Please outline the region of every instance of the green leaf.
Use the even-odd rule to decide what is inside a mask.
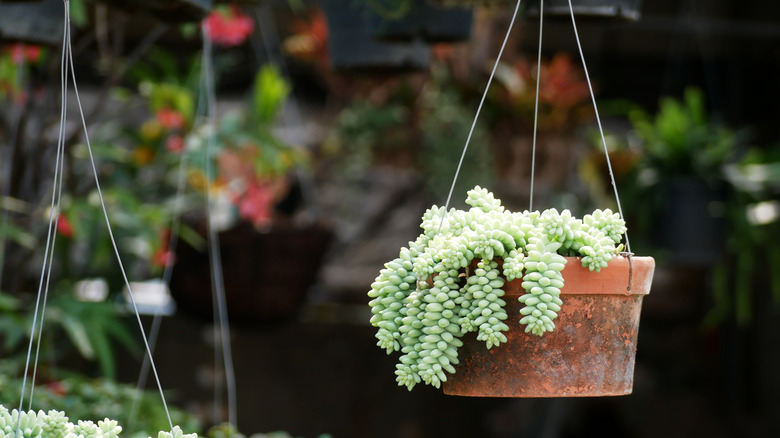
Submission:
[[[20,300],[12,295],[2,292],[0,292],[0,311],[6,312],[15,311],[19,310],[20,304]]]
[[[111,344],[105,331],[102,330],[106,327],[101,327],[100,321],[92,320],[90,323],[87,333],[94,352],[103,376],[113,380],[116,376],[116,367]]]
[[[95,352],[86,328],[82,321],[73,315],[67,313],[63,313],[62,322],[61,320],[62,326],[73,344],[84,358],[91,360],[95,359]]]
[[[291,90],[289,83],[285,80],[274,66],[268,64],[260,69],[255,78],[253,100],[253,114],[255,122],[262,123],[267,123],[271,122],[287,97]]]
[[[70,18],[72,23],[79,28],[83,27],[87,24],[88,20],[88,14],[86,5],[84,0],[70,0]]]
[[[10,223],[5,223],[5,232],[8,239],[26,248],[31,249],[35,249],[37,242],[37,240],[34,235]],[[1,250],[0,254],[2,254]]]

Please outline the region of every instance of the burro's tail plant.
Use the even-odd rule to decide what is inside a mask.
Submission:
[[[399,350],[402,354],[395,370],[397,382],[410,390],[421,381],[437,387],[448,378],[445,372],[454,373],[462,337],[469,332],[477,332],[477,339],[485,342],[487,349],[507,342],[505,333],[508,329],[503,289],[505,282],[520,279],[525,293],[519,299],[524,305],[518,316],[526,331],[539,336],[554,330],[556,319],[563,303],[559,295],[564,283],[562,273],[568,257],[581,257],[581,264],[593,271],[600,271],[622,248],[621,241],[626,230],[624,220],[610,210],[597,210],[581,219],[574,218],[569,211],[550,210],[518,213],[506,210],[491,192],[478,186],[468,192],[466,202],[472,207],[466,211],[433,206],[422,216],[423,233],[406,247],[401,248],[398,258],[386,263],[368,292],[372,313],[371,324],[377,328],[378,345],[390,354]]]
[[[53,410],[48,412],[40,411],[24,411],[20,412],[15,408],[12,412],[0,404],[0,438],[118,438],[123,428],[114,420],[106,419],[96,422],[84,420],[79,420],[75,423],[70,422],[64,412]],[[157,438],[197,438],[197,434],[184,434],[179,427],[175,426],[172,431],[160,431]]]

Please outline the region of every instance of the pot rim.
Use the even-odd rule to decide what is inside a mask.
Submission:
[[[624,256],[618,255],[611,260],[606,268],[602,268],[600,272],[591,271],[581,265],[581,257],[565,257],[567,262],[562,272],[564,280],[564,286],[561,290],[561,295],[645,295],[649,294],[656,262],[652,257],[642,256]],[[517,279],[506,283],[504,287],[505,296],[518,297],[527,292],[521,287],[522,279]]]

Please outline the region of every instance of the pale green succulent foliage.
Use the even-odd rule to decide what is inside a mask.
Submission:
[[[521,279],[526,293],[518,299],[522,304],[520,323],[526,326],[526,331],[539,336],[555,329],[554,321],[563,304],[559,293],[565,282],[561,273],[566,263],[564,256],[579,256],[583,266],[599,272],[623,246],[619,244],[626,229],[621,216],[609,210],[598,210],[580,220],[573,217],[567,209],[562,212],[552,209],[541,212],[510,212],[487,190],[478,186],[468,192],[466,202],[472,207],[467,211],[452,209],[445,214],[444,208],[433,206],[423,214],[421,226],[423,232],[416,240],[400,250],[398,258],[386,263],[368,292],[372,313],[371,324],[377,328],[377,345],[389,353],[402,352],[395,371],[397,383],[411,390],[420,381],[438,388],[458,362],[458,348],[465,333],[476,332],[477,338],[491,348],[506,342],[507,321],[503,287],[506,281]]]
[[[10,411],[0,404],[0,438],[119,438],[122,428],[116,420],[105,419],[96,423],[92,421],[79,420],[75,423],[70,422],[64,412],[51,410],[47,413],[42,411],[22,411],[21,416],[17,409]],[[197,434],[183,434],[179,427],[175,426],[172,432],[160,432],[157,438],[197,438]]]

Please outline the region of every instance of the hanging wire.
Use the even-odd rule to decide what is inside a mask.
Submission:
[[[518,14],[519,8],[522,0],[518,0],[511,20],[501,46],[484,91],[471,126],[452,182],[443,211],[441,220],[439,226],[438,232],[440,232],[445,220],[460,171],[462,167],[468,148],[471,139],[474,132],[479,115],[487,96],[488,91],[494,77],[502,55],[507,43]]]
[[[529,211],[533,211],[534,184],[535,180],[536,148],[537,141],[538,121],[539,94],[541,78],[541,65],[543,28],[544,6],[544,0],[540,0],[539,37],[537,63],[536,86],[533,132],[532,147],[531,172],[530,181],[529,207]]]
[[[52,199],[49,211],[49,219],[41,273],[34,312],[23,377],[18,410],[20,414],[16,426],[16,435],[20,436],[20,426],[21,414],[24,404],[26,387],[30,364],[33,356],[32,349],[40,314],[40,325],[43,326],[43,315],[46,303],[44,289],[44,285],[48,285],[47,277],[51,270],[49,252],[53,253],[56,233],[55,221],[59,220],[58,196],[61,179],[60,171],[63,158],[64,129],[66,121],[67,85],[68,71],[66,65],[68,45],[68,36],[67,31],[63,34],[63,49],[61,57],[61,109],[57,148],[55,163],[55,172],[52,185]],[[64,21],[67,27],[69,20],[69,13],[68,0],[65,0],[65,6]],[[31,385],[31,390],[29,402],[31,406],[34,391],[34,376]],[[36,352],[34,369],[37,369],[38,356]]]
[[[572,5],[571,0],[568,0],[572,24],[578,48],[590,94],[596,118],[608,168],[611,181],[613,188],[618,210],[620,217],[624,219],[624,217],[616,183],[607,145],[594,94],[586,63],[576,25],[576,22]],[[626,246],[626,252],[631,256],[631,250],[627,231],[625,234]],[[631,281],[629,277],[629,290]]]
[[[53,184],[53,191],[56,187],[56,206],[53,207],[55,211],[55,215],[49,229],[52,241],[50,250],[48,256],[48,266],[43,293],[43,297],[34,360],[33,372],[31,378],[30,394],[28,404],[28,410],[32,409],[32,405],[40,353],[40,348],[42,341],[46,307],[47,304],[53,265],[54,249],[56,241],[57,229],[61,213],[60,211],[64,169],[64,126],[66,122],[67,83],[68,77],[67,69],[62,76],[63,84],[63,93],[61,107],[61,123],[58,138],[58,143],[55,164],[55,172]],[[70,37],[68,33],[67,40],[69,41]]]
[[[206,188],[206,212],[213,296],[216,317],[214,334],[216,343],[215,347],[221,354],[224,370],[228,401],[228,417],[231,425],[237,426],[236,397],[236,386],[230,339],[230,332],[226,302],[225,290],[218,232],[212,223],[209,211],[211,204],[210,191]],[[206,93],[206,108],[209,128],[207,145],[205,154],[206,162],[205,166],[207,179],[211,178],[212,171],[211,154],[216,145],[217,116],[216,105],[215,79],[213,76],[212,45],[204,26],[203,35],[204,46],[202,64],[202,77]],[[214,397],[217,404],[218,397]]]
[[[96,187],[111,243],[135,313],[147,353],[151,358],[151,352],[124,266],[123,265],[113,233],[99,181],[97,168],[92,150],[87,127],[75,77],[75,69],[71,50],[69,0],[64,0],[64,28],[62,60],[62,75],[61,79],[62,91],[61,115],[55,176],[52,205],[50,209],[49,231],[47,235],[47,242],[45,251],[43,272],[47,272],[47,265],[49,270],[46,276],[46,284],[47,290],[51,269],[51,256],[48,251],[53,251],[54,237],[54,224],[59,218],[59,204],[54,201],[56,194],[61,194],[62,169],[64,154],[64,129],[66,118],[66,111],[68,80],[68,74],[72,79],[75,95],[91,165],[95,179]],[[170,414],[160,380],[153,359],[151,365],[154,374],[171,431],[173,427]],[[27,375],[32,354],[32,344],[34,335],[31,335],[22,387],[22,394],[18,411],[22,410]],[[33,334],[35,330],[44,281],[44,274],[42,273],[33,321]],[[17,434],[19,434],[19,422],[17,422]],[[41,328],[44,323],[41,317]],[[38,358],[36,353],[36,366]],[[43,305],[45,310],[45,299]]]
[[[136,389],[128,418],[128,430],[134,424],[138,411],[142,391],[148,379],[148,375],[150,367],[150,356],[144,353],[144,358],[136,385]],[[181,223],[180,206],[176,205],[171,225],[171,233],[169,238],[168,249],[171,253],[175,253],[178,242],[178,236]],[[163,316],[162,308],[158,308],[155,312],[149,334],[149,343],[151,352],[155,351]],[[175,199],[179,201],[182,197],[185,189],[187,162],[187,157],[186,153],[182,153],[178,171],[177,183],[177,187]],[[164,286],[167,290],[170,284],[172,274],[174,266],[174,262],[171,258],[167,258],[162,280]]]

